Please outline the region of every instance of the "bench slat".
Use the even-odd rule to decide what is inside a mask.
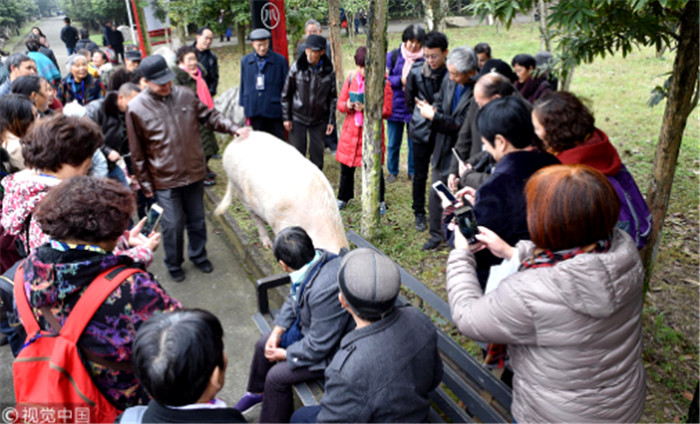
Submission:
[[[510,410],[512,402],[512,391],[500,380],[496,379],[492,373],[487,368],[481,364],[471,355],[467,352],[448,335],[441,330],[438,330],[438,347],[440,351],[451,359],[473,379],[482,388],[492,394],[497,401],[506,408]]]
[[[468,385],[449,367],[444,367],[443,374],[443,382],[466,406],[468,413],[478,417],[481,422],[497,423],[503,423],[512,422],[512,420],[507,419],[499,414],[482,398],[480,393],[476,392],[473,388]]]
[[[448,394],[439,388],[430,393],[431,400],[441,409],[444,414],[448,416],[453,423],[474,423],[474,420],[450,398]],[[439,422],[444,422],[441,417],[432,407],[430,411],[434,412],[440,421]],[[434,420],[430,417],[431,422],[438,422]]]

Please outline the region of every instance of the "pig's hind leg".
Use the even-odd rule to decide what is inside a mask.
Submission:
[[[256,225],[258,232],[260,240],[264,248],[268,249],[272,248],[272,243],[270,238],[268,234],[266,225],[262,218],[253,212],[249,210],[250,214],[254,221]]]

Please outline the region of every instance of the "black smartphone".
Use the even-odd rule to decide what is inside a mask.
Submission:
[[[478,242],[475,236],[479,233],[478,226],[472,206],[465,198],[465,205],[455,211],[456,219],[460,231],[471,245]]]
[[[438,181],[433,184],[432,183],[432,188],[443,193],[446,197],[453,205],[459,202],[457,200],[455,197],[444,184],[442,181]]]

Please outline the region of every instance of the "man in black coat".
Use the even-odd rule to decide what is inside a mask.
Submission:
[[[196,34],[195,41],[193,45],[197,50],[197,59],[199,63],[205,70],[205,75],[204,77],[210,93],[212,97],[216,96],[219,79],[218,57],[210,49],[213,40],[214,34],[212,30],[207,26],[199,28]]]
[[[343,337],[340,348],[325,372],[325,390],[320,406],[303,408],[297,411],[292,418],[292,422],[354,422],[361,423],[384,422],[426,422],[430,407],[429,393],[438,386],[442,378],[443,368],[437,345],[437,329],[428,317],[412,306],[395,307],[395,303],[400,287],[400,275],[397,267],[387,258],[370,249],[359,248],[346,255],[338,272],[339,300],[355,321],[357,328]]]
[[[104,38],[105,44],[113,49],[116,57],[116,63],[120,62],[119,61],[120,54],[123,62],[125,58],[124,55],[124,41],[123,34],[118,29],[113,29],[110,21],[106,21],[104,25]]]
[[[62,29],[60,33],[60,37],[66,46],[67,52],[69,56],[75,53],[75,47],[79,39],[79,35],[78,31],[75,27],[71,26],[71,20],[67,16],[64,20],[65,25]]]
[[[289,141],[302,155],[306,156],[307,146],[307,132],[309,136],[308,147],[310,160],[321,169],[323,168],[324,137],[331,134],[335,127],[335,111],[337,99],[337,94],[335,82],[335,72],[331,61],[325,53],[326,40],[322,36],[311,34],[307,40],[305,54],[296,61],[290,69],[282,93],[282,111],[284,127],[290,134]]]
[[[435,141],[431,164],[433,169],[431,183],[441,181],[446,184],[453,155],[452,150],[457,139],[457,134],[464,121],[473,92],[474,80],[472,79],[477,73],[478,58],[470,47],[459,47],[451,51],[446,61],[449,78],[444,79],[432,105],[426,101],[419,100],[416,106],[420,111],[422,117],[431,121],[431,135]],[[436,250],[444,240],[442,225],[442,208],[440,199],[435,191],[431,190],[429,197],[429,219],[430,235],[429,240],[422,246],[423,250]]]
[[[412,206],[415,218],[415,227],[418,232],[426,231],[425,202],[425,192],[430,160],[435,144],[435,139],[431,129],[431,121],[423,117],[416,105],[416,98],[432,105],[447,73],[445,62],[449,51],[447,38],[443,33],[432,31],[426,35],[424,45],[424,61],[413,65],[407,78],[405,93],[407,108],[413,112],[408,128],[409,136],[413,143],[414,167],[414,175],[412,185],[413,202]]]

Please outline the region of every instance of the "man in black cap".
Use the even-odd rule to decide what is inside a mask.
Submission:
[[[295,412],[291,422],[426,422],[430,407],[429,393],[437,387],[442,378],[442,365],[437,346],[437,330],[429,318],[420,311],[410,306],[394,306],[400,287],[400,273],[391,260],[371,249],[359,248],[346,255],[338,271],[339,301],[354,319],[357,328],[343,337],[340,346],[326,370],[325,391],[319,407],[306,407]]]
[[[239,96],[239,103],[244,109],[246,118],[250,120],[251,127],[255,130],[268,132],[280,139],[284,139],[284,128],[282,122],[281,93],[289,68],[287,61],[282,55],[270,50],[270,42],[271,34],[267,29],[254,29],[249,36],[254,51],[241,59],[241,78]]]
[[[209,109],[192,90],[171,84],[176,75],[170,70],[163,56],[153,55],[145,58],[139,67],[148,87],[130,102],[126,115],[127,132],[134,171],[145,197],[154,198],[163,209],[161,224],[165,254],[165,263],[172,279],[178,282],[184,280],[185,276],[181,267],[183,260],[183,228],[187,229],[189,258],[204,273],[212,272],[213,268],[206,251],[206,230],[203,203],[203,183],[206,173],[205,159],[199,132],[199,124],[205,125],[215,131],[246,137],[249,131],[235,125],[213,108]]]
[[[322,170],[323,167],[324,136],[332,134],[335,126],[335,111],[337,96],[335,81],[335,72],[331,61],[325,53],[326,42],[325,38],[319,35],[313,34],[307,38],[305,53],[290,68],[282,93],[282,112],[285,129],[290,132],[289,141],[302,155],[306,156],[307,146],[307,131],[309,136],[308,147],[310,160]]]
[[[127,50],[125,54],[125,58],[124,63],[127,71],[132,72],[140,65],[142,58],[141,52],[138,50]]]

